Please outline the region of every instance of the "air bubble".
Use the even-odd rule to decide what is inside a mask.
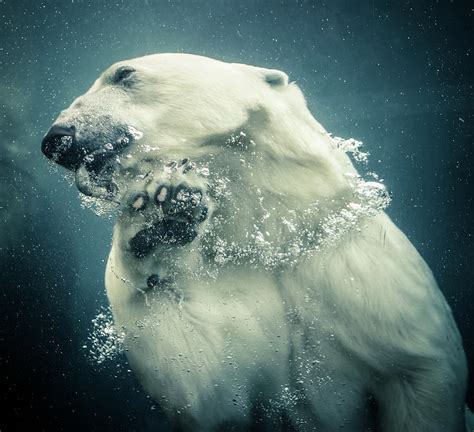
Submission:
[[[337,149],[340,149],[346,153],[351,154],[357,162],[361,162],[366,163],[368,162],[369,152],[362,152],[361,149],[364,144],[360,141],[356,140],[353,138],[345,139],[338,137],[333,137],[330,133],[329,135],[333,144]]]
[[[122,331],[118,331],[115,327],[110,309],[111,308],[103,308],[92,321],[92,329],[90,334],[87,339],[87,343],[83,346],[88,350],[88,358],[93,364],[100,365],[106,361],[115,359],[119,354],[123,353],[123,344],[125,335]]]
[[[140,140],[143,136],[143,132],[139,131],[135,128],[134,127],[129,125],[128,127],[127,125],[127,133],[132,139],[136,140]]]

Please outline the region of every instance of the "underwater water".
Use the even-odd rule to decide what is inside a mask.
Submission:
[[[323,226],[324,246],[336,244],[340,235],[357,223],[358,217],[385,209],[426,259],[457,319],[472,375],[474,362],[473,143],[473,63],[469,36],[473,11],[468,2],[458,1],[239,1],[46,1],[0,0],[0,68],[3,79],[1,86],[0,151],[0,276],[2,315],[0,363],[3,414],[0,418],[1,430],[170,430],[157,404],[143,391],[124,356],[120,329],[114,328],[104,289],[104,268],[111,242],[115,214],[80,196],[71,177],[45,159],[40,150],[41,139],[59,113],[88,89],[103,70],[119,60],[160,52],[187,52],[225,60],[284,70],[300,86],[315,117],[333,134],[334,145],[350,154],[364,179],[354,179],[354,188],[361,197],[362,206],[330,216]],[[248,251],[233,251],[232,256],[255,253],[271,269],[275,255],[281,260],[303,252],[297,239],[286,256],[265,243],[257,229]],[[226,262],[230,246],[224,244],[216,262]],[[474,405],[474,386],[471,377],[467,402]],[[225,174],[217,177],[225,194]]]

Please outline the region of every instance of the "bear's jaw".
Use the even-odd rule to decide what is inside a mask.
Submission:
[[[111,174],[107,171],[114,172],[106,168],[105,173],[95,173],[88,170],[84,163],[75,171],[75,181],[77,189],[83,194],[92,197],[114,202],[119,205],[120,203],[117,198],[119,189]]]
[[[129,149],[133,140],[126,138],[118,141],[113,144],[107,143],[96,150],[87,154],[79,164],[75,171],[75,182],[78,189],[84,195],[105,200],[114,202],[120,204],[119,188],[117,179],[124,177],[131,177],[130,169],[127,169],[126,158],[125,152]]]

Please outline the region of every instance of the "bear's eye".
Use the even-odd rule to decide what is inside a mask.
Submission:
[[[135,72],[135,69],[129,66],[122,66],[117,69],[112,80],[116,83],[123,81]]]

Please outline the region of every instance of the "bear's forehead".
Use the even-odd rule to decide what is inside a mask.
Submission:
[[[257,98],[257,92],[264,92],[265,97],[274,97],[267,92],[270,88],[280,90],[288,87],[288,76],[282,71],[249,65],[242,63],[230,63],[199,55],[178,53],[160,53],[117,62],[104,71],[88,92],[93,93],[104,85],[120,83],[121,69],[133,68],[130,83],[148,84],[148,88],[153,88],[155,93],[166,94],[167,88],[174,92],[178,89],[189,91],[192,95],[194,91],[202,91],[211,94],[225,93],[240,100],[242,95],[253,98]]]
[[[217,60],[202,56],[190,54],[174,53],[162,53],[135,58],[117,62],[107,69],[106,72],[112,72],[120,67],[127,66],[135,67],[150,71],[163,72],[173,71],[177,72],[181,70],[186,71],[193,70],[197,71],[201,68],[207,69],[212,68],[230,67],[230,63],[225,63]]]

